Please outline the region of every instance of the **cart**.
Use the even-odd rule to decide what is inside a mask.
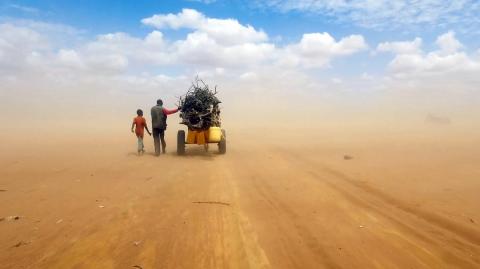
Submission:
[[[226,133],[224,129],[220,129],[220,127],[211,127],[206,130],[197,130],[189,129],[187,135],[186,135],[184,130],[179,130],[177,134],[177,155],[184,155],[185,153],[186,145],[203,145],[207,152],[209,148],[209,144],[218,144],[218,149],[220,154],[226,154]]]

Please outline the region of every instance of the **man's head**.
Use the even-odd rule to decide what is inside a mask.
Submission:
[[[157,105],[163,105],[163,101],[160,99],[157,100]]]
[[[139,116],[143,116],[143,111],[140,109],[137,110],[137,115]]]

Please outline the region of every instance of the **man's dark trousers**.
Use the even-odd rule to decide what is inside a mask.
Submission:
[[[153,128],[153,134],[155,150],[155,153],[157,156],[160,155],[160,140],[161,142],[162,148],[162,152],[165,153],[166,142],[165,141],[164,136],[165,130],[162,128]]]

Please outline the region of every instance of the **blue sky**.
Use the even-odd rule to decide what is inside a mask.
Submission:
[[[366,89],[428,87],[450,84],[454,87],[474,89],[480,68],[479,52],[480,2],[471,0],[447,1],[440,0],[406,1],[365,0],[327,0],[323,1],[305,0],[254,0],[128,1],[35,1],[5,0],[0,5],[0,40],[4,46],[0,46],[0,78],[15,78],[39,73],[39,64],[48,75],[60,73],[74,81],[115,79],[138,83],[140,88],[167,80],[183,79],[198,74],[228,81],[242,77],[242,84],[252,80],[263,82],[280,78],[289,78],[307,87],[317,88]],[[453,79],[442,81],[447,75]]]
[[[455,30],[465,39],[478,45],[478,33],[471,33],[480,23],[478,17],[462,22],[456,22],[466,13],[471,14],[480,11],[479,4],[474,1],[454,1],[465,2],[464,6],[456,11],[442,14],[442,9],[451,1],[425,1],[425,8],[436,9],[437,17],[417,23],[407,21],[403,24],[399,24],[391,15],[380,18],[374,22],[383,24],[381,28],[362,24],[356,19],[348,18],[345,11],[318,11],[313,8],[298,8],[284,9],[280,8],[282,2],[287,5],[290,1],[256,1],[234,0],[200,1],[174,1],[170,0],[150,1],[143,0],[115,1],[97,1],[93,0],[71,1],[31,1],[7,0],[2,2],[1,11],[2,17],[27,18],[71,25],[88,31],[93,34],[116,31],[125,31],[133,34],[145,32],[139,25],[140,20],[153,14],[168,13],[176,13],[185,8],[195,9],[210,17],[221,18],[235,18],[245,24],[250,24],[263,29],[273,36],[282,36],[287,40],[298,38],[305,32],[328,31],[340,36],[352,33],[361,33],[375,42],[380,42],[387,38],[409,37],[421,34],[427,40],[433,39],[442,32],[450,30]],[[343,2],[341,1],[301,1],[290,2],[304,2],[311,6],[316,2]],[[448,24],[444,25],[446,18],[452,16],[459,17],[451,20]],[[273,7],[261,2],[281,3]],[[460,33],[462,29],[469,30],[470,33]],[[395,2],[393,1],[367,1],[371,2]],[[345,1],[349,2],[368,2],[366,1]],[[412,13],[420,12],[412,8]],[[407,3],[411,1],[398,1]]]

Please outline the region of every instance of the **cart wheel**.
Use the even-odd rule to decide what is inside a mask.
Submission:
[[[183,130],[179,130],[177,134],[177,154],[180,155],[184,155],[185,153],[185,131]]]
[[[220,142],[218,143],[219,153],[221,154],[225,154],[226,152],[226,132],[223,128],[222,130],[222,136]]]

